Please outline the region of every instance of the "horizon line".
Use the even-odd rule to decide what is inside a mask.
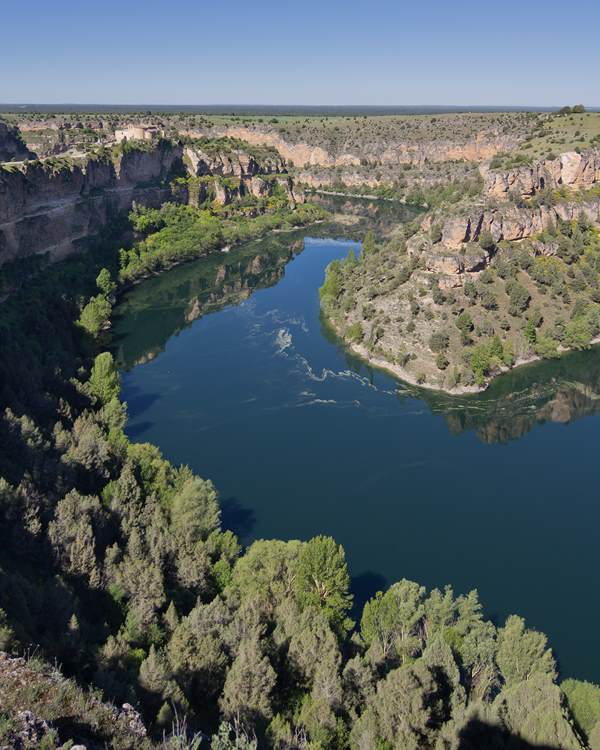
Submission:
[[[232,102],[216,103],[178,103],[144,102],[112,102],[90,101],[86,102],[64,101],[54,102],[34,101],[8,102],[0,101],[0,107],[6,107],[13,106],[17,107],[40,106],[50,107],[69,106],[111,106],[120,107],[125,106],[138,107],[220,107],[242,107],[271,108],[275,107],[288,108],[353,108],[360,109],[429,108],[491,108],[500,109],[504,108],[517,109],[559,109],[565,106],[576,106],[573,104],[568,105],[562,104],[482,104],[473,103],[445,104],[434,103],[386,104],[356,104],[352,103],[334,104],[278,103],[254,103],[250,102],[236,103]],[[588,109],[600,109],[600,105],[583,105]]]

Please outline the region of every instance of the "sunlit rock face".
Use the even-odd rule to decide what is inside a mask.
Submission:
[[[506,171],[491,171],[486,174],[484,182],[484,194],[489,197],[503,198],[510,192],[524,197],[531,196],[544,189],[555,189],[563,187],[578,191],[590,189],[600,182],[600,153],[596,150],[589,150],[582,153],[566,152],[552,159],[546,159],[529,166]]]

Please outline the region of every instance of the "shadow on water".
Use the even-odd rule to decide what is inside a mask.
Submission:
[[[129,419],[135,419],[148,409],[160,398],[160,394],[154,393],[140,393],[138,395],[127,393],[127,411]]]
[[[375,595],[379,591],[385,590],[387,586],[387,582],[384,576],[374,571],[367,571],[355,576],[351,580],[351,590],[354,596],[352,615],[358,622],[365,603]]]
[[[154,427],[155,423],[150,421],[143,421],[136,424],[130,425],[127,426],[125,432],[129,438],[135,440]]]
[[[489,724],[478,719],[473,719],[460,731],[457,750],[561,750],[559,745],[533,744],[511,733],[500,727]]]
[[[222,525],[236,534],[242,542],[246,541],[250,536],[256,524],[256,516],[254,510],[243,506],[234,496],[220,500]]]

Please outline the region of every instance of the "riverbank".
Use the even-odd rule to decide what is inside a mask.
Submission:
[[[341,345],[369,366],[385,372],[404,383],[424,390],[446,394],[451,396],[472,395],[485,392],[495,380],[526,365],[549,360],[533,353],[527,357],[519,357],[512,366],[500,366],[496,372],[481,385],[474,384],[469,386],[461,385],[450,387],[444,383],[436,384],[420,381],[418,377],[405,367],[374,355],[363,345],[351,342],[345,339],[341,331],[329,317],[322,310],[322,317],[323,321],[337,337]],[[581,350],[571,348],[559,347],[558,351],[560,356],[576,352]],[[600,335],[590,341],[590,348],[600,344]]]

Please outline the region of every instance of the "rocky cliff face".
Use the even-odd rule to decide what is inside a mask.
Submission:
[[[486,174],[484,180],[484,194],[490,197],[503,198],[510,192],[514,193],[523,197],[531,196],[544,189],[556,189],[562,187],[566,187],[573,190],[587,190],[600,183],[600,152],[596,150],[591,150],[581,153],[567,152],[553,159],[547,159],[537,162],[531,166],[518,168],[507,172],[491,171]]]
[[[95,234],[105,225],[111,216],[130,207],[135,200],[149,205],[158,205],[170,196],[168,181],[174,167],[181,163],[182,147],[162,142],[154,150],[144,151],[130,150],[112,161],[109,157],[89,160],[81,164],[68,167],[54,168],[35,162],[9,170],[0,168],[0,263],[13,258],[41,252],[50,252],[52,257],[59,257],[73,250],[77,241]]]
[[[322,147],[303,142],[291,143],[276,132],[262,132],[241,127],[227,128],[225,135],[243,140],[253,144],[273,147],[287,161],[297,167],[346,167],[359,166],[366,159],[372,164],[393,165],[411,164],[421,165],[427,161],[441,162],[456,160],[463,160],[477,162],[490,158],[499,152],[514,147],[513,140],[500,136],[493,137],[487,134],[478,134],[463,142],[450,141],[442,142],[411,143],[398,141],[382,149],[379,144],[365,144],[365,149],[359,153],[351,150],[333,154]]]
[[[0,121],[0,162],[19,161],[29,159],[36,158],[36,155],[28,149],[23,141],[19,132],[17,129],[9,126],[4,122]]]
[[[277,184],[284,189],[292,206],[305,200],[287,175],[278,175],[286,168],[279,158],[259,160],[242,150],[210,153],[161,140],[153,149],[128,149],[115,158],[109,156],[89,159],[69,166],[51,166],[52,162],[34,162],[0,168],[0,265],[7,260],[36,253],[49,252],[54,259],[72,252],[77,242],[95,234],[115,215],[130,208],[133,201],[155,207],[168,199],[197,205],[208,197],[208,186],[199,180],[193,191],[189,185],[172,187],[171,182],[173,175],[214,176],[214,193],[218,201],[224,204],[249,193],[258,197],[271,195]],[[237,177],[237,184],[230,184]]]
[[[184,150],[184,159],[190,173],[195,176],[216,175],[227,177],[251,177],[262,174],[282,173],[286,171],[284,158],[271,157],[261,158],[260,162],[252,155],[242,149],[233,149],[228,152],[219,151],[211,153],[198,146],[186,146]]]
[[[475,209],[467,213],[446,219],[442,225],[440,238],[435,241],[430,237],[430,230],[436,220],[430,215],[421,224],[421,231],[407,241],[408,254],[421,256],[426,271],[442,274],[441,286],[456,286],[462,284],[462,274],[481,271],[490,261],[492,250],[482,248],[478,243],[484,233],[489,233],[495,242],[524,240],[533,237],[561,220],[568,221],[584,215],[592,222],[600,226],[600,198],[584,202],[566,202],[553,206],[518,208],[509,204],[491,209]],[[540,244],[539,253],[550,255],[556,251],[551,243]]]

